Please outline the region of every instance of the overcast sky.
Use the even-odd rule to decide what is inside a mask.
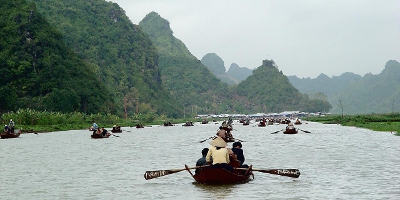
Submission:
[[[259,67],[264,59],[272,59],[285,75],[295,75],[301,78],[306,77],[314,78],[323,73],[331,77],[340,75],[345,72],[352,72],[363,76],[367,73],[378,74],[383,70],[387,61],[392,60],[400,61],[400,0],[245,0],[112,0],[125,10],[132,23],[137,24],[150,12],[155,11],[163,18],[169,21],[174,36],[183,42],[192,54],[200,60],[206,53],[215,53],[223,59],[227,70],[232,63],[252,69]]]

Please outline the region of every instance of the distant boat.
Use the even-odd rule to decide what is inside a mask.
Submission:
[[[20,136],[21,132],[21,131],[22,130],[18,129],[13,132],[15,133],[7,133],[5,132],[1,133],[1,139],[14,138],[18,138]]]

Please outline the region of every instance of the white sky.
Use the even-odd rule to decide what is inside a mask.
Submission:
[[[306,77],[314,78],[323,73],[331,77],[340,75],[345,72],[352,72],[362,76],[367,73],[378,74],[383,70],[387,61],[392,60],[400,61],[400,0],[236,0],[111,0],[125,10],[132,23],[137,24],[150,12],[155,11],[163,18],[169,21],[175,37],[183,42],[192,54],[200,60],[206,53],[215,53],[223,59],[227,70],[233,62],[242,67],[253,69],[259,67],[264,59],[273,59],[279,68],[286,75],[295,75],[301,78]]]

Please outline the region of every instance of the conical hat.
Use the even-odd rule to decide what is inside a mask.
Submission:
[[[221,137],[217,137],[217,138],[210,142],[211,145],[217,147],[226,147],[227,145],[227,144]]]

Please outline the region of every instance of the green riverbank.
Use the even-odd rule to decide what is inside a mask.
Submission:
[[[159,116],[152,113],[142,114],[140,113],[126,119],[115,115],[111,115],[93,114],[89,115],[77,112],[71,113],[65,113],[42,111],[38,111],[27,109],[23,110],[19,110],[16,112],[10,112],[2,114],[0,120],[4,124],[9,124],[9,120],[12,119],[15,123],[15,129],[21,129],[22,133],[36,133],[47,132],[89,129],[92,125],[94,120],[98,125],[100,127],[111,128],[114,124],[123,127],[136,127],[137,124],[142,124],[145,126],[162,125],[166,122],[177,123],[182,123],[190,121],[197,122],[202,121],[202,119],[187,118],[183,119],[171,119],[164,116]]]
[[[380,131],[391,132],[400,137],[400,116],[399,112],[394,114],[380,114],[358,115],[344,115],[343,117],[340,115],[332,115],[316,117],[310,117],[304,118],[304,120],[323,123],[326,124],[340,124],[344,126],[351,126],[355,127],[364,128],[376,131]]]

